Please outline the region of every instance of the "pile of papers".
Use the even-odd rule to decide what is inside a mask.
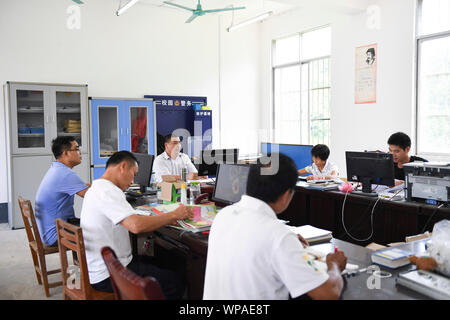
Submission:
[[[306,240],[311,244],[331,241],[332,237],[332,232],[330,231],[311,226],[312,225],[305,225],[297,227],[291,226],[287,226],[290,230],[297,234],[299,234]]]
[[[343,183],[342,180],[338,179],[335,179],[331,180],[319,180],[297,181],[296,185],[300,187],[317,190],[336,190],[338,189],[340,184]]]
[[[209,205],[196,205],[188,206],[192,208],[194,217],[192,219],[178,220],[178,225],[167,225],[174,228],[175,228],[192,232],[200,232],[209,230],[216,215],[217,215],[217,211],[215,205],[207,204]],[[180,205],[180,203],[173,203],[175,204],[157,205],[156,206],[150,205],[144,205],[136,207],[135,210],[136,214],[147,215],[153,215],[155,216],[160,215],[176,210]]]

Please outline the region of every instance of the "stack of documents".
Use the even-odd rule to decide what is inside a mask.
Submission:
[[[216,215],[217,211],[215,205],[194,205],[188,207],[191,207],[193,211],[193,219],[178,220],[178,225],[167,225],[174,228],[175,228],[192,232],[196,233],[209,230]],[[136,214],[147,215],[160,215],[176,210],[180,205],[180,203],[173,203],[175,204],[159,205],[155,206],[149,205],[144,205],[136,207],[135,210]]]
[[[72,133],[80,133],[81,131],[81,121],[79,120],[64,120],[64,124],[65,132]]]
[[[301,180],[297,181],[296,185],[300,187],[317,190],[336,190],[338,189],[340,184],[343,183],[342,180],[338,179],[335,179],[331,180],[313,180],[303,181]]]
[[[290,226],[286,226],[292,231],[297,234],[299,234],[306,240],[311,244],[330,241],[332,238],[332,232],[330,231],[314,227],[310,225],[305,225],[303,226],[296,227]]]

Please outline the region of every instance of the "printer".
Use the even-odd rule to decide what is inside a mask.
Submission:
[[[406,197],[407,201],[413,201],[424,202],[430,204],[435,204],[448,203],[450,196],[450,164],[447,162],[411,162],[403,165],[405,173]]]

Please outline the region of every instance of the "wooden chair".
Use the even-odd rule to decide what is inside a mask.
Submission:
[[[101,254],[110,274],[111,283],[117,300],[164,300],[165,298],[158,282],[155,278],[149,277],[142,278],[122,265],[115,253],[110,247],[103,247],[101,250]]]
[[[60,255],[63,289],[63,294],[64,300],[114,300],[114,293],[97,291],[90,285],[88,273],[83,235],[81,228],[66,222],[58,218],[56,221],[56,225],[59,251]],[[76,252],[78,259],[78,265],[79,273],[69,269],[67,254],[67,249]]]
[[[18,201],[26,232],[33,261],[37,279],[39,285],[43,284],[46,296],[49,297],[50,295],[49,289],[62,285],[61,281],[49,283],[48,279],[48,275],[59,273],[60,269],[51,270],[47,271],[46,261],[45,256],[49,254],[58,253],[58,246],[51,247],[45,246],[42,242],[40,234],[38,229],[34,212],[30,200],[26,200],[19,196]]]

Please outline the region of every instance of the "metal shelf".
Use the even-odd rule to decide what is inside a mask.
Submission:
[[[17,112],[20,113],[42,113],[42,114],[44,113],[44,109],[43,108],[41,109],[18,109]]]
[[[42,133],[25,133],[21,134],[18,134],[19,137],[42,137],[46,134]]]
[[[58,132],[57,135],[60,136],[70,136],[81,135],[81,132],[76,133],[78,132],[71,133],[67,132]]]
[[[57,108],[57,110],[56,110],[58,114],[61,113],[73,113],[78,114],[82,111],[81,110],[80,108]]]

